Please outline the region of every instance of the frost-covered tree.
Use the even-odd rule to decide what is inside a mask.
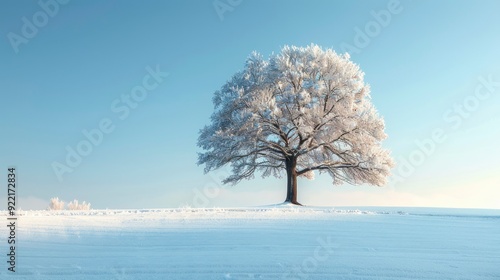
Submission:
[[[67,204],[68,210],[90,210],[90,203],[87,203],[84,201],[80,204],[78,200],[75,199],[75,200]]]
[[[235,184],[244,179],[253,178],[255,171],[261,171],[263,177],[272,175],[280,177],[284,170],[287,177],[287,196],[285,202],[297,204],[297,176],[314,179],[314,172],[327,173],[332,177],[334,184],[348,183],[357,185],[366,183],[381,186],[385,183],[393,163],[388,151],[381,147],[381,141],[385,139],[384,122],[371,103],[369,86],[364,83],[364,74],[357,65],[352,62],[348,54],[338,54],[333,50],[311,45],[307,47],[284,46],[280,53],[273,55],[267,60],[257,53],[252,53],[246,62],[244,69],[233,76],[220,90],[216,91],[213,99],[215,110],[211,117],[211,123],[200,131],[198,145],[206,151],[199,154],[198,164],[205,164],[205,173],[228,164],[232,166],[232,174],[222,182]]]
[[[51,198],[49,205],[48,210],[64,210],[64,208],[65,202],[58,199],[60,198],[57,197],[53,197],[55,198]]]

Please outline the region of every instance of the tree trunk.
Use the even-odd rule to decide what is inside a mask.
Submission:
[[[302,205],[297,201],[297,174],[296,169],[297,159],[296,157],[292,157],[287,159],[286,159],[285,163],[286,167],[287,177],[287,196],[285,202],[287,202],[298,205]]]

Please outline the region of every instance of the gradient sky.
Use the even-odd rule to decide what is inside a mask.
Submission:
[[[304,46],[313,43],[342,52],[349,49],[353,61],[364,69],[366,82],[371,85],[373,102],[385,120],[389,137],[384,143],[398,163],[393,173],[400,179],[392,179],[386,187],[360,186],[332,186],[330,177],[323,175],[312,181],[299,180],[299,201],[309,205],[355,206],[366,205],[500,208],[500,144],[500,83],[500,32],[499,1],[265,1],[244,1],[227,10],[216,10],[214,3],[221,9],[236,1],[68,1],[43,23],[43,10],[37,1],[11,0],[0,3],[0,32],[3,38],[0,44],[0,128],[0,185],[5,188],[7,167],[12,165],[18,168],[18,201],[24,209],[44,209],[52,196],[68,201],[74,199],[89,201],[94,208],[141,208],[262,205],[282,202],[285,198],[286,178],[260,178],[221,188],[219,177],[227,173],[226,169],[204,176],[202,167],[196,166],[198,130],[207,124],[213,108],[211,99],[214,92],[237,71],[241,70],[247,56],[255,50],[267,57],[285,45]],[[96,129],[104,118],[111,120],[114,127],[81,163],[59,181],[52,167],[53,162],[65,163],[67,145],[74,148],[85,138],[81,131]],[[122,120],[111,108],[113,102],[143,82],[148,66],[154,69],[158,66],[168,77]],[[16,48],[11,43],[12,34],[23,36],[23,17],[33,24],[33,15],[41,27]],[[443,136],[425,156],[415,141],[428,143],[437,129]],[[375,23],[375,15],[389,11],[389,7],[398,9],[387,22]],[[5,191],[0,191],[0,200],[5,201]],[[362,42],[360,32],[368,36]],[[485,87],[484,80],[493,80]]]

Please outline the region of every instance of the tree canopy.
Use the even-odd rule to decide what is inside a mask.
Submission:
[[[287,175],[287,201],[297,204],[297,176],[313,179],[315,172],[329,174],[333,179],[333,184],[351,183],[356,185],[366,183],[380,186],[384,185],[394,163],[389,152],[380,145],[386,137],[384,122],[371,103],[369,86],[364,81],[364,75],[359,66],[352,62],[348,54],[338,54],[332,49],[323,49],[315,44],[306,47],[284,46],[278,54],[273,54],[268,60],[255,52],[250,55],[243,70],[237,73],[216,92],[213,98],[215,110],[211,117],[211,123],[201,130],[197,144],[205,151],[199,154],[198,164],[205,164],[205,173],[228,164],[232,167],[232,174],[222,182],[235,184],[244,179],[253,178],[256,171],[260,171],[263,177]]]

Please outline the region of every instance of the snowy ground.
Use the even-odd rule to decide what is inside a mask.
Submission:
[[[0,279],[221,279],[500,279],[500,210],[415,209],[403,208],[368,208],[361,210],[342,208],[267,207],[263,208],[228,209],[97,210],[84,212],[57,212],[35,211],[23,212],[18,221],[17,238],[17,271],[14,276],[7,269],[6,259],[7,241],[3,237],[0,246],[2,257]],[[0,212],[0,217],[6,225],[6,212]],[[5,237],[9,234],[3,225],[0,234]]]

